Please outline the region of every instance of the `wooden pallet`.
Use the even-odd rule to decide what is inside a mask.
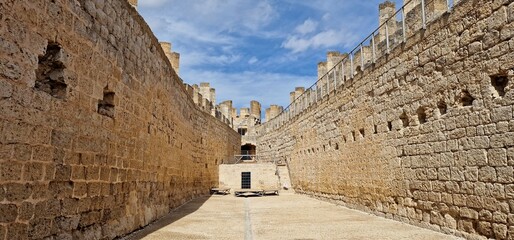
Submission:
[[[210,189],[211,194],[217,194],[226,195],[230,194],[230,190],[232,189],[228,188],[211,188],[211,191]]]
[[[261,189],[238,189],[240,190],[235,190],[234,193],[236,197],[243,196],[243,197],[254,196],[264,196],[264,191]]]
[[[241,196],[247,197],[248,196],[256,196],[275,195],[279,195],[279,189],[237,189],[239,190],[235,190],[234,193],[236,197]]]

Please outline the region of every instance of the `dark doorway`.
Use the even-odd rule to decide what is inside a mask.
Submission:
[[[251,144],[246,144],[241,146],[241,155],[256,155],[256,146],[255,146]]]
[[[244,189],[251,189],[251,172],[242,172],[241,175],[241,188]]]

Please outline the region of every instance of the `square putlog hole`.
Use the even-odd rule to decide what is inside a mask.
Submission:
[[[111,91],[109,91],[106,86],[104,90],[104,92],[103,99],[98,101],[98,113],[106,116],[112,118],[114,118],[115,112],[115,107],[114,103],[115,93]]]
[[[63,99],[66,97],[67,89],[67,85],[65,81],[64,71],[65,67],[65,62],[67,58],[62,48],[59,44],[55,43],[49,43],[47,47],[46,51],[44,55],[38,57],[38,67],[36,71],[36,79],[34,88],[38,90],[43,91],[58,99]]]
[[[495,76],[491,76],[491,84],[494,88],[499,98],[500,97],[504,97],[506,93],[506,88],[508,84],[509,81],[507,76],[501,75],[497,75]]]

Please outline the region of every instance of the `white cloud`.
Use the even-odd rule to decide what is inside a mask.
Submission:
[[[167,22],[166,31],[177,37],[172,37],[177,39],[179,35],[181,40],[189,39],[204,43],[223,44],[230,44],[237,40],[227,35],[221,34],[215,31],[207,31],[196,25],[184,21],[174,20],[176,21],[163,20]]]
[[[210,0],[205,0],[203,1],[194,1],[194,3],[188,3],[194,6],[188,10],[190,11],[180,14],[183,18],[205,26],[214,27],[212,31],[227,32],[257,31],[269,24],[277,15],[275,9],[266,1],[257,1],[235,0],[228,1]]]
[[[333,30],[328,30],[326,31],[320,32],[312,36],[308,37],[302,37],[294,35],[289,37],[282,45],[284,48],[289,49],[294,53],[303,52],[311,48],[316,49],[322,47],[326,48],[338,46],[343,48],[345,44],[344,32],[337,32]]]
[[[258,63],[258,59],[254,56],[253,57],[249,59],[248,64],[252,65],[256,63],[257,61]]]
[[[295,28],[295,31],[303,35],[310,33],[316,30],[317,26],[318,26],[318,22],[314,21],[309,18],[310,19],[305,20],[304,23],[300,25]]]
[[[230,54],[213,55],[206,52],[200,52],[196,51],[192,52],[181,53],[181,65],[190,67],[206,65],[215,66],[223,66],[233,64],[241,60],[241,56],[236,54]]]
[[[219,101],[233,99],[235,105],[240,107],[252,100],[260,101],[264,108],[271,104],[288,105],[290,92],[297,86],[309,86],[316,81],[316,63],[324,58],[326,50],[348,51],[357,45],[360,40],[377,26],[378,4],[381,0],[349,0],[344,2],[333,0],[312,0],[308,1],[288,0],[275,1],[269,0],[252,1],[244,0],[139,0],[140,5],[139,10],[161,41],[173,42],[173,51],[181,53],[181,76],[186,82],[195,83],[209,81],[216,88]]]

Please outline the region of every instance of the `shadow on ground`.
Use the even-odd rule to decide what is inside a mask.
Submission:
[[[165,216],[151,223],[150,224],[123,237],[119,238],[121,240],[139,240],[149,235],[170,224],[183,218],[196,211],[207,201],[211,198],[211,195],[205,196],[194,199],[173,210]]]

